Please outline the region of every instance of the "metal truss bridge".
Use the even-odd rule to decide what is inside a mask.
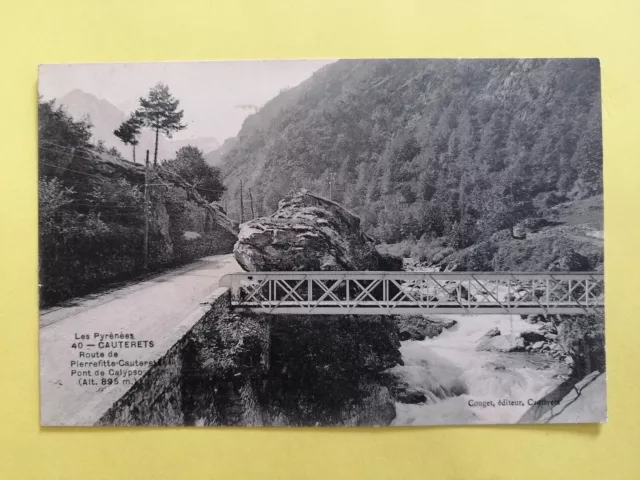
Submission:
[[[450,314],[591,314],[604,312],[604,277],[602,273],[586,272],[550,273],[497,273],[462,272],[440,273],[410,272],[323,272],[270,272],[230,274],[221,278],[220,286],[230,288],[232,306],[237,309],[278,314],[331,314],[390,315],[439,313]]]

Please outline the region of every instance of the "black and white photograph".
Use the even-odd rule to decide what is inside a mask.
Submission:
[[[607,421],[604,297],[603,159],[600,62],[596,58],[512,59],[335,59],[69,64],[40,65],[38,87],[39,294],[40,422],[41,426],[412,426],[498,424],[599,423]]]

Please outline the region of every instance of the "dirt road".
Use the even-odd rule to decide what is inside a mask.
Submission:
[[[108,378],[117,378],[121,367],[104,368],[104,361],[143,361],[157,358],[167,346],[167,341],[174,337],[177,329],[185,327],[185,321],[217,287],[220,279],[224,274],[242,271],[231,254],[207,257],[189,265],[129,286],[77,300],[66,306],[41,311],[40,326],[40,367],[41,425],[84,425],[98,419],[103,412],[106,398],[117,399],[131,386],[128,382],[109,383]],[[113,348],[105,347],[103,342],[122,342],[130,342],[126,345],[119,343]],[[110,357],[108,352],[117,353],[118,358]]]

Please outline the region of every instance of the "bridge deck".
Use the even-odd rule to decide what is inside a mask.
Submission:
[[[507,314],[589,314],[602,312],[604,308],[604,274],[594,272],[542,273],[455,272],[443,273],[409,272],[350,272],[276,272],[240,273],[224,276],[220,284],[232,290],[232,306],[239,309],[280,314],[422,314],[426,313]]]

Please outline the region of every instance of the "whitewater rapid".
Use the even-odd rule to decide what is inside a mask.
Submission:
[[[426,395],[428,401],[418,404],[396,403],[396,416],[393,425],[418,425],[516,423],[531,406],[530,402],[538,400],[562,383],[568,372],[568,367],[554,359],[541,354],[528,353],[497,353],[476,351],[478,341],[490,330],[497,327],[503,335],[517,335],[524,330],[531,330],[531,326],[516,315],[447,315],[446,318],[455,319],[457,324],[433,339],[402,342],[401,351],[405,365],[396,367],[390,372],[412,387]]]

